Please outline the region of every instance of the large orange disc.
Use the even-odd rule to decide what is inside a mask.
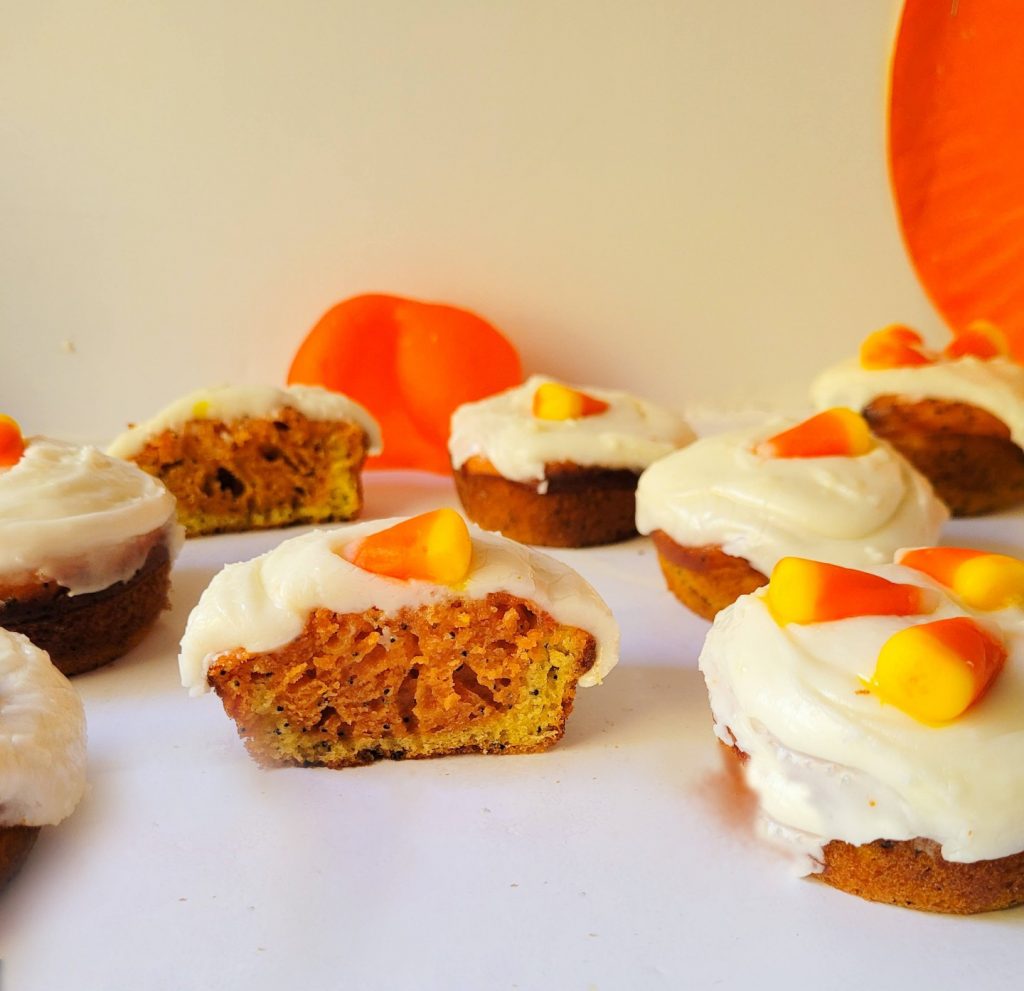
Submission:
[[[979,318],[991,321],[1007,332],[1015,358],[1024,361],[1024,5],[1017,0],[906,0],[893,58],[890,100],[889,135],[890,166],[895,200],[908,252],[927,293],[954,331]]]

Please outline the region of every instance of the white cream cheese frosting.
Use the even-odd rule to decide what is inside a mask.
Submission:
[[[54,580],[74,594],[94,592],[131,577],[142,565],[153,544],[152,535],[159,531],[167,542],[172,559],[182,544],[183,532],[175,518],[175,500],[162,483],[131,464],[109,456],[90,446],[80,446],[41,437],[30,437],[20,461],[9,467],[0,468],[0,580],[8,582]]]
[[[246,385],[242,386],[224,386],[196,391],[173,402],[150,419],[133,426],[113,441],[106,451],[112,456],[130,459],[139,453],[149,440],[168,430],[176,430],[191,420],[200,419],[220,420],[227,423],[247,417],[267,417],[284,408],[294,408],[311,420],[332,421],[351,421],[360,425],[366,434],[368,453],[379,454],[382,449],[380,425],[365,408],[341,393],[310,385],[293,385],[283,389],[267,385]]]
[[[1024,613],[1008,609],[995,614],[970,613],[936,584],[912,569],[892,565],[865,569],[895,581],[937,589],[939,606],[927,616],[865,616],[815,624],[778,626],[768,611],[762,590],[743,597],[717,615],[698,662],[706,680],[718,738],[750,755],[744,766],[747,782],[759,798],[762,835],[799,856],[803,874],[821,870],[823,845],[836,838],[857,845],[878,840],[930,839],[939,843],[946,861],[971,862],[997,858],[1024,851]],[[956,720],[938,727],[926,725],[865,691],[861,679],[870,679],[881,647],[891,635],[912,625],[965,615],[1002,632],[1009,658],[985,696]]]
[[[250,561],[229,565],[216,575],[188,619],[179,657],[182,684],[195,696],[208,690],[207,673],[217,655],[239,648],[254,653],[274,650],[292,641],[303,629],[311,611],[321,607],[340,613],[356,613],[375,607],[390,615],[401,609],[461,598],[479,599],[492,592],[506,592],[537,604],[559,623],[583,629],[594,637],[598,651],[594,665],[578,682],[583,687],[599,684],[618,659],[618,627],[608,608],[592,587],[572,569],[547,555],[470,526],[473,545],[471,568],[466,582],[455,588],[423,581],[404,581],[368,572],[346,561],[339,552],[346,545],[398,523],[399,519],[383,519],[351,525],[328,531],[319,530],[285,541],[275,549]]]
[[[851,567],[887,562],[900,547],[933,544],[949,515],[926,479],[885,442],[880,441],[866,454],[856,457],[773,458],[754,453],[754,446],[793,423],[779,421],[708,437],[655,463],[640,476],[637,492],[637,530],[644,535],[660,529],[682,546],[720,545],[727,554],[746,559],[766,576],[783,555],[803,556]]]
[[[583,466],[640,471],[659,458],[693,441],[695,435],[683,419],[673,412],[620,391],[582,386],[579,390],[610,405],[602,414],[564,420],[545,420],[532,414],[533,397],[539,386],[555,380],[536,374],[520,386],[457,408],[452,416],[449,446],[453,467],[457,469],[473,456],[485,457],[505,479],[538,483],[538,491],[545,491],[545,464],[567,462]]]
[[[1024,448],[1024,366],[1005,358],[982,359],[968,356],[920,366],[873,370],[863,369],[856,357],[822,372],[812,385],[812,400],[819,410],[839,405],[861,410],[877,397],[883,395],[898,395],[910,400],[939,399],[964,402],[986,410],[1008,426],[1013,442]]]
[[[86,759],[85,718],[82,703],[67,678],[56,669],[45,652],[37,648],[24,636],[0,629],[0,826],[39,826],[56,824],[71,814],[84,792]]]

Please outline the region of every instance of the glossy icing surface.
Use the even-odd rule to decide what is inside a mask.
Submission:
[[[869,453],[856,457],[771,458],[753,453],[757,444],[790,424],[778,421],[707,437],[653,464],[641,476],[637,491],[637,528],[643,535],[660,529],[682,546],[721,545],[725,553],[746,559],[766,576],[781,557],[793,554],[851,567],[888,562],[899,547],[933,544],[949,514],[926,480],[885,442],[878,442]]]
[[[456,588],[415,580],[403,581],[367,572],[346,561],[338,551],[353,541],[399,522],[396,518],[356,524],[329,531],[315,531],[283,542],[271,552],[246,562],[228,565],[214,578],[189,617],[179,656],[182,683],[194,696],[208,690],[206,674],[216,655],[241,647],[250,652],[270,651],[285,645],[301,632],[312,609],[325,608],[341,613],[361,612],[374,606],[390,614],[404,608],[465,597],[481,598],[492,592],[504,591],[536,603],[558,622],[584,629],[596,639],[597,657],[593,668],[579,681],[583,687],[598,684],[618,660],[618,627],[610,611],[591,586],[571,569],[552,558],[521,545],[471,527],[473,553],[469,578]]]
[[[564,420],[545,420],[532,415],[533,398],[538,386],[554,380],[544,376],[533,376],[522,385],[474,403],[461,405],[452,416],[449,446],[453,467],[459,468],[472,456],[486,457],[503,477],[517,481],[538,481],[538,491],[544,491],[544,468],[546,463],[567,462],[583,466],[640,471],[659,458],[692,441],[695,435],[683,419],[673,412],[620,391],[579,386],[580,391],[609,404],[609,409],[600,414]]]
[[[1016,609],[987,614],[969,612],[936,584],[909,568],[891,565],[867,569],[892,580],[937,589],[939,606],[928,616],[865,616],[815,624],[778,626],[766,607],[763,590],[741,598],[717,616],[700,656],[719,739],[749,754],[744,774],[760,801],[762,833],[797,855],[804,874],[820,869],[823,845],[834,838],[858,845],[878,839],[904,840],[922,837],[939,842],[946,860],[966,862],[1002,857],[1024,850],[1024,613]],[[937,727],[924,724],[866,692],[862,681],[871,677],[880,647],[893,633],[919,623],[966,614],[1002,633],[1010,656],[986,696],[959,718]]]
[[[228,422],[246,417],[266,417],[285,407],[294,408],[312,420],[347,420],[360,424],[367,435],[368,453],[379,453],[381,449],[381,435],[379,425],[366,409],[346,396],[317,386],[293,385],[283,389],[266,385],[224,386],[196,391],[173,402],[151,418],[132,427],[117,438],[107,449],[109,454],[122,458],[131,458],[140,452],[149,440],[167,430],[173,430],[194,419],[210,419]]]
[[[86,748],[84,711],[80,699],[68,680],[51,663],[47,654],[34,646],[22,635],[0,629],[0,826],[38,826],[56,824],[69,815],[82,797],[85,787]]]
[[[55,580],[74,594],[93,592],[130,577],[141,567],[156,537],[167,540],[172,558],[180,547],[183,533],[175,520],[175,500],[161,483],[133,465],[92,448],[40,437],[32,437],[20,461],[7,468],[0,468],[0,580],[13,581]]]

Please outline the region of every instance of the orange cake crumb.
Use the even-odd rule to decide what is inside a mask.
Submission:
[[[300,524],[347,520],[357,516],[362,506],[360,471],[367,451],[364,431],[356,422],[315,420],[288,406],[270,418],[248,417],[227,423],[216,419],[196,419],[152,437],[132,460],[144,470],[161,479],[178,501],[178,515],[189,536]]]
[[[596,654],[594,637],[578,628],[558,624],[550,615],[529,602],[506,593],[491,593],[481,600],[457,599],[386,614],[377,608],[343,615],[321,607],[312,611],[300,636],[278,650],[256,654],[240,649],[218,656],[207,675],[253,757],[262,763],[347,767],[383,759],[424,758],[464,752],[526,753],[546,749],[560,739],[573,704],[578,679],[592,667]]]

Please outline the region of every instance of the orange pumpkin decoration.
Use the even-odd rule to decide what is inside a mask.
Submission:
[[[306,337],[296,353],[288,374],[287,383],[315,384],[344,393],[366,406],[382,425],[384,454],[367,460],[368,468],[419,468],[440,473],[450,472],[447,444],[450,416],[456,407],[521,383],[523,375],[519,356],[512,344],[491,324],[471,312],[448,305],[421,302],[390,295],[370,294],[347,299],[328,310]]]

